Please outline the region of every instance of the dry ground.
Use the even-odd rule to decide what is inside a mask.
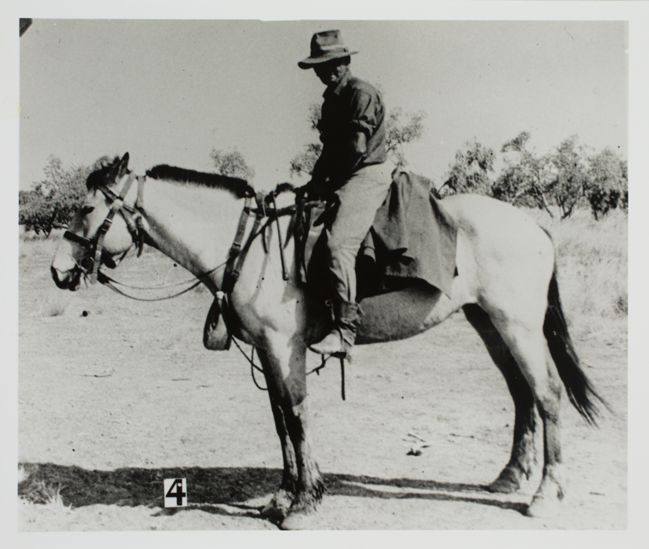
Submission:
[[[47,242],[22,242],[20,264],[19,459],[24,479],[19,486],[21,530],[207,529],[272,529],[276,526],[258,517],[257,507],[265,502],[279,481],[281,458],[266,395],[253,387],[247,365],[234,349],[224,353],[207,352],[201,345],[202,324],[211,299],[207,292],[193,292],[174,301],[151,304],[131,302],[99,286],[74,294],[57,291],[48,275],[51,245]],[[521,514],[538,481],[538,474],[517,496],[492,495],[481,488],[495,477],[508,458],[514,410],[504,382],[474,333],[460,314],[429,332],[406,342],[357,348],[354,364],[347,371],[347,402],[340,401],[339,372],[334,365],[309,380],[315,453],[329,486],[313,528],[369,529],[386,528],[464,529],[477,528],[624,528],[626,524],[626,415],[627,405],[626,322],[623,315],[609,318],[570,311],[573,334],[589,375],[617,413],[605,416],[599,429],[589,428],[565,401],[563,436],[567,495],[557,516],[541,521]],[[120,279],[150,283],[184,279],[187,274],[153,252],[131,261],[115,273]],[[162,509],[162,478],[187,476],[190,507],[176,511]],[[567,309],[581,298],[570,295],[592,272],[575,267],[559,279],[568,288]],[[416,433],[430,444],[419,456],[406,455],[412,444],[407,433]]]

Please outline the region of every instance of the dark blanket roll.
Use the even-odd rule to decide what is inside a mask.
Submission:
[[[360,253],[370,259],[383,265],[385,276],[408,279],[419,279],[449,295],[456,270],[456,227],[444,209],[442,203],[436,199],[431,191],[431,182],[426,178],[409,172],[401,171],[396,174],[385,201],[377,212],[373,226],[361,247]]]

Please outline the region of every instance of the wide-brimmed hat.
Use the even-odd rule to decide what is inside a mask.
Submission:
[[[310,56],[298,62],[298,66],[303,69],[309,69],[316,65],[336,59],[352,55],[358,53],[357,51],[350,51],[343,43],[339,30],[330,30],[321,32],[314,34],[311,40],[310,49]]]

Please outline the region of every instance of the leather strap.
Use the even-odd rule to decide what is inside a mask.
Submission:
[[[242,210],[233,242],[230,248],[226,265],[225,271],[223,276],[222,291],[227,294],[231,292],[239,276],[239,271],[235,269],[235,264],[241,252],[243,239],[245,232],[248,218],[250,214],[250,209],[251,197],[245,198],[245,204]]]
[[[118,211],[122,211],[129,206],[124,203],[124,199],[128,193],[132,184],[135,179],[135,175],[131,172],[128,176],[127,180],[121,190],[119,195],[116,195],[110,188],[102,186],[100,189],[106,197],[112,200],[109,211],[104,221],[97,231],[95,238],[96,242],[94,256],[93,268],[90,277],[90,283],[96,282],[99,269],[101,265],[101,260],[103,248],[103,242],[107,232],[112,225],[113,218]]]

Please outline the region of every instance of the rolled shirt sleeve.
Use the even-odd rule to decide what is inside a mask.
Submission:
[[[351,119],[350,124],[353,132],[364,132],[369,139],[375,132],[378,124],[377,115],[377,99],[379,98],[364,90],[356,89],[351,96]]]

